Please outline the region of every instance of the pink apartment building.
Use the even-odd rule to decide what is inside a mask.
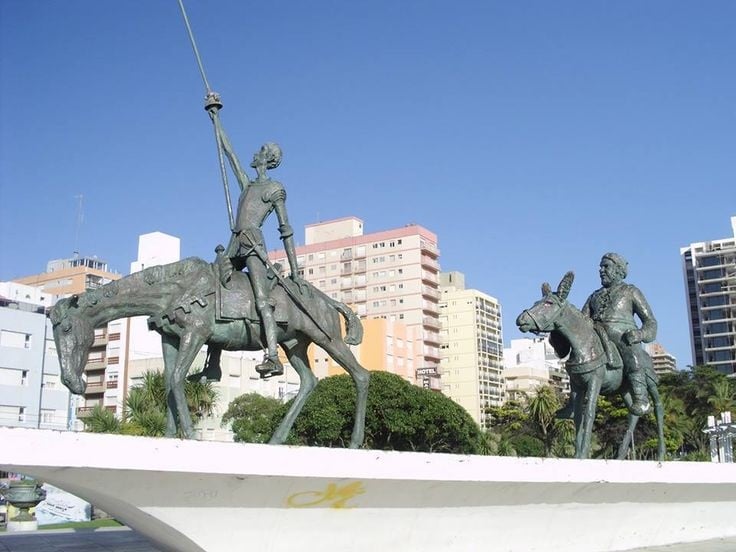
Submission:
[[[333,298],[348,304],[364,320],[365,336],[362,344],[353,351],[366,368],[397,373],[409,381],[417,382],[417,371],[424,376],[438,372],[439,354],[439,272],[437,236],[422,226],[411,224],[398,228],[363,235],[363,221],[354,216],[307,225],[305,229],[305,245],[295,248],[302,277]],[[321,377],[342,371],[320,349],[312,352],[311,362],[316,375]],[[269,252],[270,259],[288,268],[285,250]],[[431,388],[439,388],[439,382],[432,380]]]

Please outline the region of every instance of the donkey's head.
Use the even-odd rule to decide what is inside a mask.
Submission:
[[[549,332],[555,329],[555,323],[560,317],[567,304],[567,298],[574,279],[574,273],[571,271],[566,273],[560,282],[556,292],[552,292],[550,285],[547,283],[542,284],[542,299],[534,303],[533,306],[525,310],[517,317],[516,324],[519,329],[524,332],[542,333]]]

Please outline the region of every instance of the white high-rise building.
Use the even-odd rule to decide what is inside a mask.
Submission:
[[[731,220],[733,237],[704,242],[693,243],[689,246],[681,248],[689,314],[693,365],[709,365],[728,375],[736,375],[736,215]]]
[[[564,368],[564,361],[557,357],[547,338],[537,337],[533,338],[512,339],[510,348],[504,348],[504,375],[506,382],[507,400],[522,400],[526,397],[534,396],[537,388],[543,385],[549,385],[564,394],[569,394],[570,388],[569,376]]]
[[[465,288],[464,274],[457,272],[443,272],[440,276],[440,294],[441,360],[440,365],[442,392],[464,407],[479,424],[484,427],[487,407],[501,405],[504,401],[503,363],[503,345],[501,321],[501,307],[497,299],[477,290]]]

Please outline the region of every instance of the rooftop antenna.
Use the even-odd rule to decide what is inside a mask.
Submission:
[[[84,195],[80,194],[73,197],[78,201],[75,228],[75,234],[74,249],[73,253],[75,258],[79,258],[79,238],[81,226],[83,222],[83,196]]]

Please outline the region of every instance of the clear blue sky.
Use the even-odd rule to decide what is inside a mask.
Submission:
[[[681,368],[691,363],[679,246],[730,236],[729,216],[736,215],[736,3],[731,0],[702,2],[668,1],[354,1],[186,1],[210,82],[226,103],[221,117],[240,156],[248,160],[263,141],[279,141],[286,155],[274,175],[287,186],[289,214],[301,242],[304,224],[351,215],[364,219],[367,233],[418,222],[439,235],[442,270],[463,270],[469,285],[499,298],[504,309],[505,341],[520,336],[513,323],[517,313],[538,297],[541,281],[556,283],[567,269],[578,275],[570,297],[579,307],[598,284],[597,265],[601,254],[614,249],[630,259],[630,281],[644,290],[660,323],[659,341],[677,357]],[[183,254],[212,258],[215,244],[228,240],[228,228],[210,122],[202,108],[203,87],[175,0],[136,2],[1,0],[0,11],[0,281],[43,271],[48,259],[70,257],[75,250],[107,260],[113,269],[125,273],[136,256],[137,235],[157,230],[181,237]],[[78,227],[76,195],[84,195],[84,220]],[[271,248],[279,245],[275,229],[266,236]]]

